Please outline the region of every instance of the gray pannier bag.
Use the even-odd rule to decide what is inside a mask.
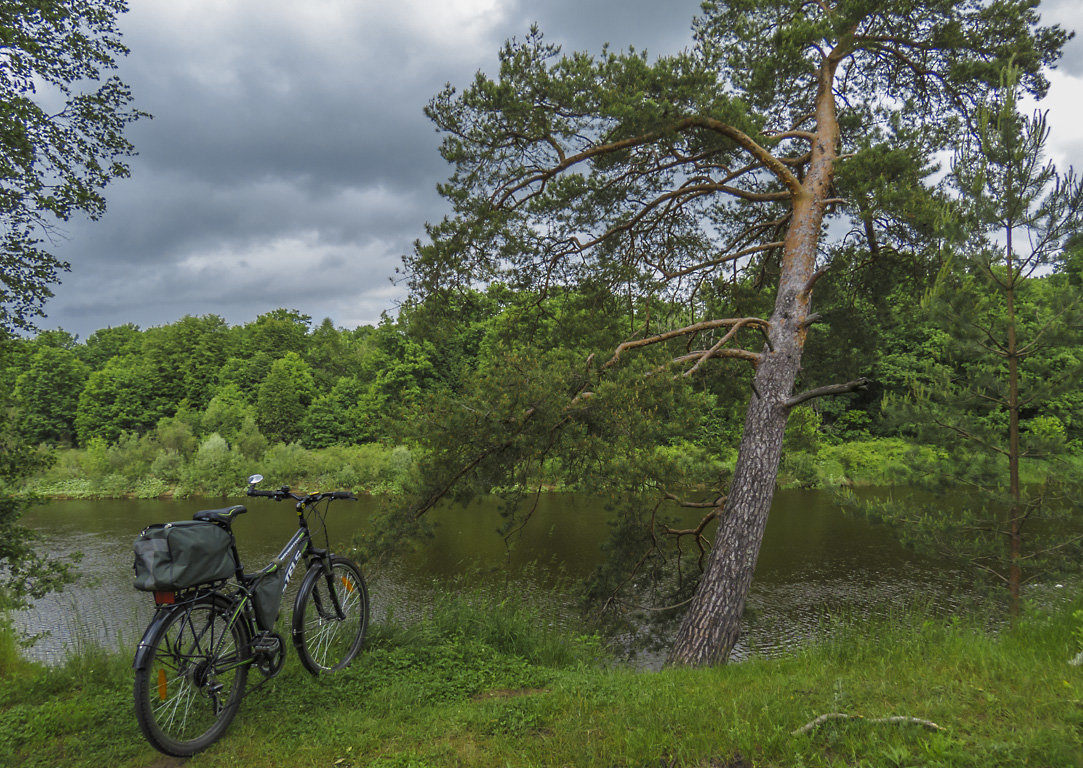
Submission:
[[[259,577],[251,588],[253,602],[257,624],[261,630],[268,631],[273,630],[278,616],[281,602],[285,577],[285,571],[281,566],[276,569]]]
[[[235,573],[236,566],[229,533],[221,527],[212,523],[200,521],[179,521],[148,526],[134,543],[135,561],[135,588],[144,591],[170,591],[186,589],[204,583],[228,578]]]

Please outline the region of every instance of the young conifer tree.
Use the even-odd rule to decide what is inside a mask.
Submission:
[[[1069,450],[1069,437],[1057,408],[1058,399],[1077,389],[1083,372],[1083,292],[1068,271],[1070,241],[1083,225],[1083,183],[1071,169],[1062,175],[1044,155],[1049,129],[1042,111],[1026,117],[1019,109],[1018,72],[1009,67],[999,88],[977,112],[972,139],[958,149],[951,176],[961,208],[965,237],[960,253],[947,265],[924,303],[935,333],[943,340],[936,355],[915,362],[910,397],[888,405],[922,439],[941,445],[951,458],[926,477],[928,482],[967,488],[970,501],[958,510],[927,504],[920,515],[885,504],[880,511],[889,519],[905,519],[910,539],[968,559],[1006,585],[1013,614],[1019,614],[1023,584],[1040,574],[1078,561],[1080,536],[1047,520],[1079,513],[1064,493],[1073,472],[1061,460]]]

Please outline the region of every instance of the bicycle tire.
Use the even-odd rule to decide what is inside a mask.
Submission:
[[[330,595],[328,581],[323,564],[318,560],[310,567],[299,590],[294,608],[292,628],[294,644],[303,666],[314,675],[341,670],[348,666],[360,649],[364,639],[369,618],[369,608],[367,590],[360,569],[353,561],[339,555],[331,555],[332,585],[337,592],[344,615],[343,619],[338,618]]]
[[[144,737],[159,751],[171,756],[187,757],[205,749],[219,738],[231,722],[243,697],[249,665],[250,652],[247,627],[240,619],[229,625],[232,612],[228,601],[212,595],[172,608],[148,641],[150,648],[148,661],[136,671],[134,691],[137,720]]]

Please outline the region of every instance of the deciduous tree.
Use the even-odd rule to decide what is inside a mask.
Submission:
[[[299,441],[303,433],[303,419],[315,393],[315,385],[310,366],[296,352],[289,352],[272,364],[270,370],[258,389],[256,418],[261,432],[269,438],[287,443]]]
[[[53,347],[42,347],[30,359],[15,382],[15,400],[19,407],[22,434],[33,443],[47,442],[71,445],[75,442],[76,430],[75,424],[79,395],[89,375],[89,368],[70,350]]]

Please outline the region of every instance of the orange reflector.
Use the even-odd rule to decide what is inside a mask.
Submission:
[[[341,580],[347,592],[352,593],[354,590],[354,586],[351,580],[345,577],[341,577]]]
[[[168,591],[155,591],[154,594],[155,601],[157,605],[174,604],[175,602],[175,593]]]
[[[158,674],[158,693],[160,700],[165,700],[167,695],[166,673],[164,669],[159,669]]]

